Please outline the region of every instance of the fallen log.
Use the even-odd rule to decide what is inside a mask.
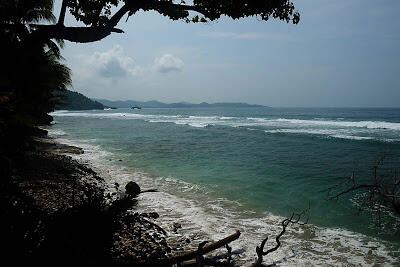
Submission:
[[[166,259],[162,259],[153,261],[136,262],[128,264],[119,264],[119,266],[151,266],[158,265],[163,266],[175,264],[194,259],[199,255],[203,255],[210,252],[222,247],[239,238],[241,233],[237,230],[234,234],[230,235],[225,238],[215,242],[205,245],[199,250],[191,250],[179,255],[173,256]]]
[[[218,241],[212,243],[208,245],[204,245],[201,250],[201,253],[199,253],[199,250],[194,250],[186,252],[180,255],[174,256],[167,259],[171,261],[171,263],[176,263],[186,261],[195,258],[198,254],[203,255],[219,248],[224,246],[237,239],[240,237],[240,231],[236,231],[235,233],[225,238]]]

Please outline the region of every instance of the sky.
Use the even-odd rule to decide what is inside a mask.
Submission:
[[[234,20],[224,17],[216,22],[191,24],[179,21],[172,21],[154,12],[138,12],[125,23],[125,16],[117,26],[126,32],[112,35],[98,42],[86,44],[78,44],[67,42],[62,52],[66,63],[72,70],[73,90],[94,98],[104,98],[112,100],[136,100],[141,101],[156,100],[169,103],[185,101],[194,103],[207,102],[244,102],[275,107],[400,107],[400,0],[369,1],[365,0],[292,0],[301,16],[300,24],[295,25],[278,20],[262,21],[256,18]],[[78,25],[71,16],[67,16],[65,26]],[[56,1],[55,14],[59,13],[60,1]]]

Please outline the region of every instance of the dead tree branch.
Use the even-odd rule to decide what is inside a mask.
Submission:
[[[383,166],[388,157],[388,153],[383,153],[375,162],[372,168],[372,176],[368,179],[359,179],[354,172],[350,177],[344,180],[328,189],[328,200],[336,200],[345,195],[353,193],[358,193],[361,197],[359,201],[360,207],[362,209],[375,209],[380,217],[381,208],[388,208],[393,211],[400,217],[400,181],[397,172],[392,169],[388,171],[383,168]]]
[[[289,224],[293,224],[304,225],[308,223],[309,217],[308,215],[306,219],[304,222],[301,222],[302,218],[309,212],[310,208],[309,206],[308,209],[301,211],[303,212],[297,213],[293,213],[290,217],[285,219],[281,222],[282,228],[281,232],[275,237],[276,245],[266,251],[264,251],[264,249],[265,245],[268,240],[268,236],[261,242],[260,246],[257,246],[256,249],[257,256],[257,260],[252,266],[254,267],[263,266],[262,261],[263,263],[263,256],[265,256],[277,250],[281,245],[280,238],[284,235]]]
[[[225,238],[207,245],[203,246],[202,249],[201,253],[204,254],[208,253],[214,250],[224,246],[235,240],[239,238],[241,233],[239,231],[235,231],[237,232]],[[172,262],[181,262],[189,260],[195,258],[198,254],[198,250],[193,250],[195,251],[190,251],[180,255],[169,258]]]

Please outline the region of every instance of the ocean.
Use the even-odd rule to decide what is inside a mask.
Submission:
[[[282,239],[282,248],[265,258],[265,263],[279,263],[284,266],[337,265],[353,266],[400,265],[400,221],[387,210],[378,221],[375,212],[359,212],[357,201],[361,195],[353,194],[345,195],[337,200],[328,200],[329,189],[354,174],[359,181],[371,179],[373,165],[383,153],[387,154],[382,170],[400,170],[400,109],[334,108],[198,108],[150,109],[139,110],[123,109],[97,111],[57,111],[52,114],[56,123],[48,128],[50,135],[65,143],[79,146],[85,149],[85,153],[75,157],[93,166],[108,182],[110,191],[115,190],[114,183],[120,183],[122,188],[129,181],[134,180],[144,189],[157,189],[161,192],[142,194],[139,198],[138,211],[157,211],[161,216],[157,222],[167,229],[175,222],[181,223],[182,229],[170,239],[180,240],[191,239],[194,247],[202,240],[216,240],[240,230],[243,235],[231,245],[240,254],[235,258],[243,265],[251,264],[256,256],[255,249],[265,237],[269,236],[268,247],[274,246],[274,237],[280,232],[282,219],[310,207],[308,224],[304,226],[292,225]]]

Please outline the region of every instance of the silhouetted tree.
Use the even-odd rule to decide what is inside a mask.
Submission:
[[[369,176],[363,176],[359,175],[355,172],[349,177],[344,179],[339,183],[329,189],[329,200],[337,199],[346,195],[352,194],[356,196],[355,202],[360,210],[365,210],[375,212],[380,219],[383,212],[388,212],[400,218],[400,180],[397,169],[393,168],[394,164],[389,159],[391,155],[387,153],[383,153],[374,163]]]
[[[23,138],[41,131],[33,127],[38,124],[49,123],[52,119],[47,113],[53,110],[56,103],[51,91],[58,90],[64,90],[71,82],[69,69],[61,63],[62,58],[60,54],[59,46],[62,46],[62,41],[58,40],[58,45],[49,38],[32,39],[33,28],[30,24],[39,22],[48,23],[56,22],[52,12],[53,0],[14,1],[6,0],[0,3],[0,51],[1,55],[0,72],[0,133],[2,137],[0,144],[2,150],[8,147],[12,150],[18,150],[14,146],[18,143],[23,143]]]
[[[273,18],[296,24],[300,21],[300,14],[296,11],[293,2],[286,0],[196,0],[190,1],[174,0],[80,0],[63,0],[58,22],[50,25],[30,25],[37,29],[34,36],[44,38],[54,38],[83,43],[97,41],[106,37],[113,32],[118,33],[124,32],[116,27],[123,16],[127,15],[126,21],[138,11],[154,11],[167,17],[172,20],[182,20],[189,23],[193,23],[213,21],[218,19],[222,16],[226,16],[234,19],[238,19],[252,16],[256,16],[262,20],[266,21]],[[86,25],[86,27],[68,27],[64,26],[64,20],[67,9],[79,21]]]
[[[290,0],[194,0],[186,2],[182,0],[63,0],[57,22],[53,13],[54,0],[3,0],[0,4],[0,49],[2,56],[0,79],[0,124],[5,122],[5,114],[25,114],[12,121],[24,121],[31,124],[46,122],[50,119],[45,114],[54,108],[54,99],[50,91],[64,89],[70,82],[69,69],[60,63],[60,48],[63,44],[63,40],[82,43],[98,41],[108,36],[113,32],[122,33],[116,26],[125,15],[127,20],[138,11],[154,11],[173,20],[180,20],[189,23],[207,22],[216,20],[223,16],[238,19],[253,16],[265,21],[274,18],[297,24],[301,17]],[[83,23],[85,27],[71,27],[63,25],[67,9],[79,21]]]

